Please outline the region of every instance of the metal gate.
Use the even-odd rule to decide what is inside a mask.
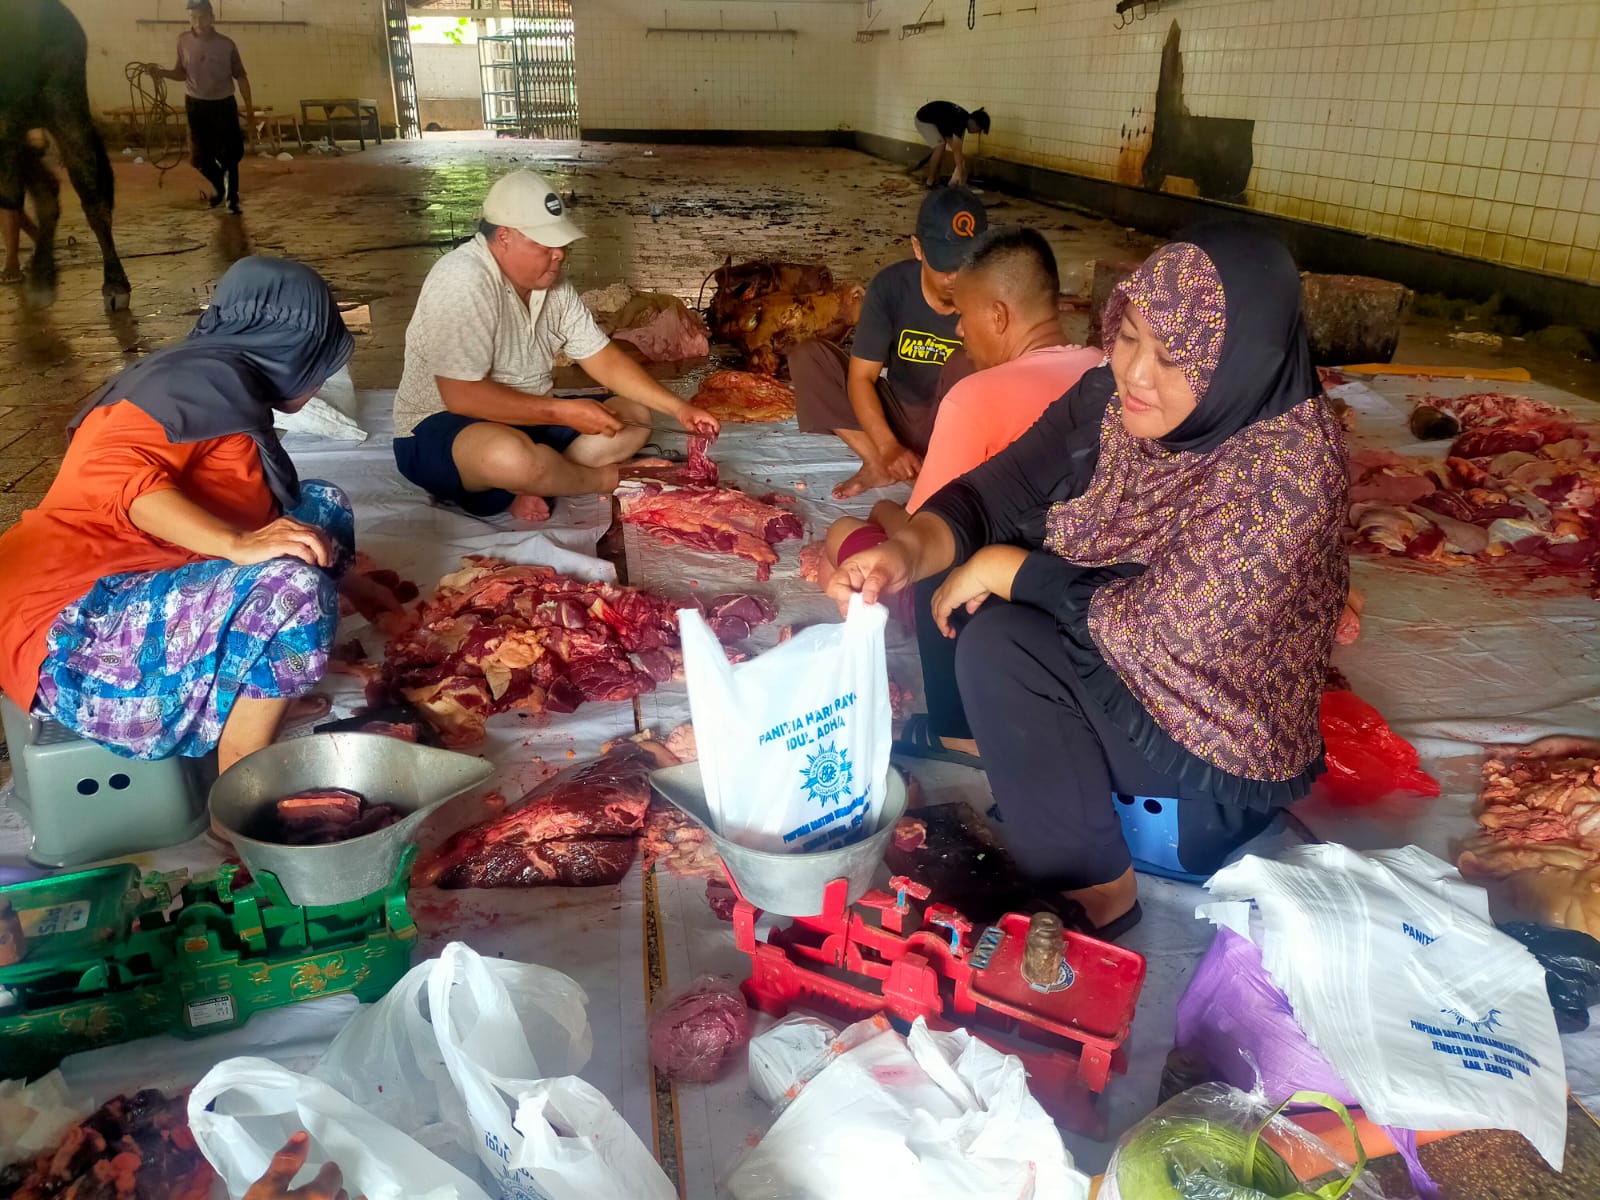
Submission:
[[[554,139],[575,139],[579,136],[574,57],[574,24],[571,0],[509,0],[510,19],[501,18],[498,33],[478,38],[485,127],[505,136]]]

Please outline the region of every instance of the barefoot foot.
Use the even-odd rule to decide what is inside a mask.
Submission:
[[[513,501],[509,509],[510,516],[518,520],[537,523],[547,521],[551,514],[550,504],[543,498],[538,496],[518,496]]]
[[[857,473],[833,488],[832,494],[835,499],[843,500],[857,496],[866,491],[873,490],[887,486],[893,481],[886,471],[874,464],[864,464]]]
[[[332,706],[332,697],[325,694],[312,693],[293,699],[284,713],[284,725],[322,718],[330,713]]]

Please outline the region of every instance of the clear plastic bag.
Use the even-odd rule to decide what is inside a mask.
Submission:
[[[1341,1200],[1383,1200],[1384,1193],[1365,1171],[1366,1158],[1349,1113],[1333,1098],[1321,1093],[1299,1092],[1282,1105],[1271,1106],[1262,1095],[1246,1093],[1224,1084],[1208,1084],[1187,1091],[1169,1101],[1123,1134],[1106,1170],[1098,1200]],[[1352,1166],[1339,1158],[1327,1145],[1281,1114],[1291,1104],[1315,1104],[1339,1115],[1353,1136],[1359,1160]]]
[[[750,1040],[750,1013],[738,986],[727,979],[707,976],[696,981],[692,986],[671,996],[654,1011],[648,1029],[649,1060],[658,1072],[677,1082],[709,1083],[718,1077]]]

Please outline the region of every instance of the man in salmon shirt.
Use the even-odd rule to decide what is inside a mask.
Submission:
[[[1044,410],[1105,359],[1102,350],[1068,345],[1058,317],[1059,274],[1053,252],[1041,234],[1024,226],[994,227],[976,238],[954,280],[955,307],[960,316],[957,332],[978,371],[952,386],[939,408],[925,460],[906,507],[885,500],[874,506],[869,522],[845,517],[829,528],[825,558],[828,567],[884,542],[942,487],[1002,451],[1035,423]],[[898,615],[916,622],[930,713],[911,717],[897,751],[964,761],[977,753],[962,710],[954,674],[953,641],[942,637],[925,616],[929,600],[942,581],[942,575],[917,586],[914,603]]]

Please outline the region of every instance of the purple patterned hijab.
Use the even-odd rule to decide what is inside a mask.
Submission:
[[[1137,305],[1197,394],[1197,409],[1168,435],[1152,441],[1127,434],[1115,395],[1105,412],[1094,476],[1081,495],[1051,507],[1046,548],[1081,566],[1140,565],[1143,573],[1100,586],[1090,603],[1088,625],[1097,649],[1160,728],[1193,755],[1233,775],[1264,781],[1288,780],[1306,769],[1322,750],[1318,717],[1321,687],[1349,580],[1340,533],[1347,489],[1343,430],[1324,403],[1305,337],[1298,272],[1283,246],[1240,225],[1204,227],[1157,251],[1117,290],[1106,309],[1103,328],[1117,331],[1127,304]]]

